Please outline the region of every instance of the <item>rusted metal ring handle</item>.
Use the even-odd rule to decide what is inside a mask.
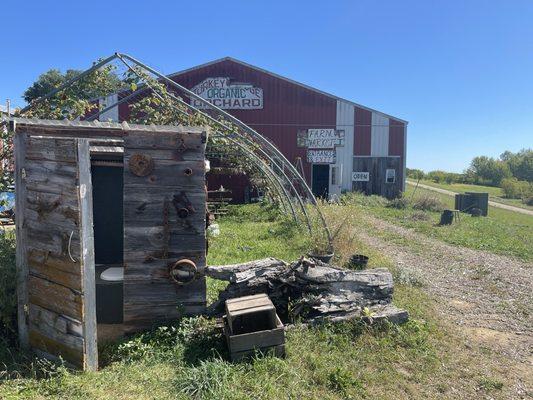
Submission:
[[[170,266],[169,273],[170,279],[175,283],[179,285],[185,285],[191,282],[196,278],[198,270],[195,263],[188,259],[182,259],[177,261],[177,262]]]

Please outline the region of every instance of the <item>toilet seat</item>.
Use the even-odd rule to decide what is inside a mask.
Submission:
[[[100,278],[105,281],[123,281],[124,277],[124,268],[122,267],[110,267],[105,270],[101,273]]]

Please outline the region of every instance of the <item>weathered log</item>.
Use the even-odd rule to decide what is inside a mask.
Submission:
[[[206,274],[212,278],[230,281],[226,289],[220,293],[218,301],[210,307],[209,312],[216,316],[223,312],[224,303],[227,299],[267,292],[281,317],[301,318],[311,321],[317,321],[325,318],[331,321],[338,321],[361,316],[363,308],[368,308],[367,312],[374,320],[387,319],[393,322],[404,322],[407,318],[407,312],[397,309],[391,305],[393,290],[393,281],[391,273],[385,267],[360,271],[347,270],[317,261],[303,258],[291,264],[274,258],[267,258],[246,263],[222,266],[211,266],[206,268]]]
[[[249,270],[260,271],[266,268],[275,268],[287,266],[287,262],[273,258],[266,258],[264,259],[257,260],[239,264],[235,264],[219,266],[207,266],[205,272],[206,275],[212,278],[220,280],[224,280],[235,283],[237,278],[236,273],[242,273]],[[239,277],[243,280],[243,274]]]

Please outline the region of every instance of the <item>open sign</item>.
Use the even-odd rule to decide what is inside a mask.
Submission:
[[[353,172],[352,175],[352,181],[365,181],[365,182],[369,181],[369,172]]]

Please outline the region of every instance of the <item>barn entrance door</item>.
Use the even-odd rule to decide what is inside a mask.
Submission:
[[[24,132],[15,132],[17,257],[18,285],[18,314],[20,338],[22,346],[28,346],[44,357],[51,358],[61,357],[69,363],[87,370],[96,370],[98,366],[96,328],[93,237],[92,224],[92,191],[88,140],[79,139],[31,137]]]
[[[328,198],[329,184],[329,164],[313,164],[312,169],[312,192],[316,197],[320,197],[326,199]]]
[[[187,132],[171,131],[128,131],[124,138],[124,325],[125,331],[134,331],[148,327],[156,321],[174,320],[185,314],[197,314],[203,312],[206,306],[205,255],[206,248],[205,231],[206,198],[205,187],[205,133],[196,128],[188,128]]]

